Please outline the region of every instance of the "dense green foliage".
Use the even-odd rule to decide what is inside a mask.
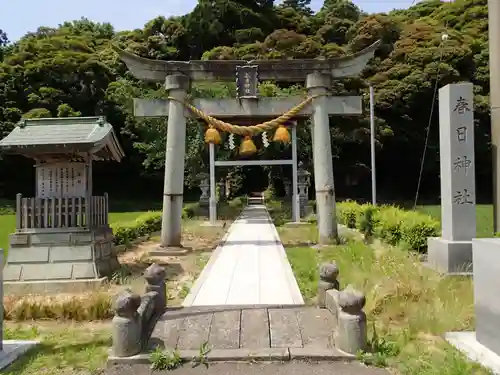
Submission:
[[[379,39],[384,42],[362,77],[334,83],[334,92],[340,95],[358,91],[366,96],[368,83],[373,84],[376,92],[377,150],[379,193],[383,199],[412,198],[415,193],[436,79],[439,85],[466,80],[475,83],[476,105],[476,172],[480,196],[490,195],[489,118],[488,98],[489,88],[486,0],[423,1],[407,10],[394,11],[388,14],[364,14],[348,0],[326,0],[318,13],[311,12],[308,0],[288,0],[279,5],[273,0],[198,0],[198,4],[189,15],[167,18],[160,16],[150,21],[141,29],[116,33],[111,24],[97,24],[84,19],[65,23],[55,29],[42,27],[13,44],[7,42],[7,35],[0,31],[0,135],[6,135],[21,117],[74,116],[104,114],[119,133],[128,158],[119,166],[102,165],[96,169],[96,189],[118,194],[126,182],[126,195],[148,192],[149,196],[161,193],[166,122],[158,120],[137,120],[132,116],[132,97],[160,97],[164,94],[160,86],[145,84],[133,79],[110,47],[111,42],[143,57],[175,60],[202,59],[263,59],[335,57],[357,52]],[[365,117],[339,117],[331,120],[337,193],[341,198],[369,195],[369,119]],[[0,163],[0,195],[11,197],[17,192],[31,192],[33,175],[29,162],[16,157],[5,157]],[[200,172],[208,171],[206,150],[200,124],[190,123],[188,129],[185,177],[187,188],[193,187]],[[437,109],[432,120],[422,188],[423,196],[437,198],[439,183]],[[231,173],[234,183],[253,189],[268,185],[267,176],[276,182],[292,172],[286,168],[221,169],[218,173]],[[191,95],[201,97],[220,97],[234,95],[234,85],[196,85]],[[300,129],[299,157],[308,165],[312,164],[310,137],[305,122]],[[301,86],[281,87],[265,81],[261,86],[262,95],[286,95],[301,90]],[[263,152],[267,158],[290,155],[289,147],[273,145]],[[221,158],[231,157],[226,146],[218,152]],[[442,42],[442,32],[449,33],[449,40]]]
[[[372,235],[383,240],[389,244],[394,245],[403,244],[414,250],[421,252],[426,252],[427,248],[427,237],[438,237],[440,229],[440,222],[425,214],[417,211],[406,211],[394,206],[373,206],[369,204],[361,204],[351,201],[337,203],[337,213],[339,222],[350,228],[357,229],[369,237]]]

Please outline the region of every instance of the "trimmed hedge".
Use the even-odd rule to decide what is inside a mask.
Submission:
[[[137,217],[134,221],[113,223],[111,226],[115,238],[114,241],[115,245],[120,245],[127,244],[141,237],[161,230],[162,214],[161,212],[147,212]],[[183,208],[182,217],[185,219],[195,217],[199,207],[198,203],[188,203]]]
[[[394,206],[374,206],[370,204],[361,204],[351,201],[337,203],[337,213],[338,221],[350,228],[357,229],[364,233],[368,230],[372,233],[366,233],[374,236],[392,245],[405,244],[414,250],[424,253],[427,251],[427,238],[439,236],[441,223],[428,215],[413,211],[406,211]]]
[[[136,220],[129,222],[120,222],[111,224],[114,236],[114,241],[115,245],[120,245],[127,244],[141,237],[151,233],[156,232],[161,230],[161,213],[157,212],[148,212],[139,216]]]
[[[148,212],[139,216],[133,221],[113,223],[111,226],[115,239],[114,241],[115,245],[120,245],[127,244],[141,237],[161,230],[162,212]],[[182,215],[182,219],[189,219],[206,215],[202,211],[198,202],[184,204]],[[246,197],[238,197],[228,202],[229,211],[238,212],[246,205]],[[218,207],[222,210],[226,205]],[[219,216],[223,216],[221,212]]]

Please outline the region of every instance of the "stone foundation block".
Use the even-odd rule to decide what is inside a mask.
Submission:
[[[483,239],[473,239],[473,254],[474,270],[473,274],[474,296],[474,300],[476,319],[476,337],[477,341],[500,356],[500,300],[498,297],[498,287],[500,280],[500,238],[485,238]]]
[[[428,256],[427,261],[429,266],[440,272],[453,274],[454,273],[465,273],[472,272],[472,241],[450,241],[440,238],[428,238]]]
[[[70,281],[78,282],[86,280],[94,284],[100,284],[102,279],[110,276],[119,266],[116,253],[113,246],[113,235],[109,226],[95,230],[77,231],[72,232],[52,231],[36,231],[25,233],[15,233],[10,236],[10,247],[6,264],[4,268],[4,279],[9,285],[8,290],[13,291],[23,290],[27,292],[31,292],[29,283],[33,283],[33,290],[66,290]],[[62,280],[67,282],[61,284]]]

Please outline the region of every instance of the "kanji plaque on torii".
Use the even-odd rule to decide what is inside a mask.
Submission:
[[[134,115],[142,117],[168,117],[168,127],[166,151],[164,201],[161,247],[177,247],[181,245],[181,220],[183,196],[186,117],[192,115],[184,105],[191,81],[233,81],[237,78],[238,98],[232,99],[195,99],[190,103],[204,114],[223,119],[231,118],[239,120],[270,119],[280,116],[308,98],[310,100],[295,117],[312,117],[311,129],[313,142],[314,164],[314,181],[316,196],[318,219],[319,244],[327,244],[337,237],[337,229],[335,209],[335,201],[329,117],[335,115],[362,115],[361,96],[331,97],[331,80],[359,75],[373,56],[380,42],[376,42],[364,50],[352,55],[333,59],[321,59],[230,61],[226,60],[208,61],[164,61],[145,59],[115,48],[130,71],[136,78],[154,82],[163,82],[171,100],[154,100],[134,99]],[[258,98],[258,79],[305,84],[307,91],[307,98],[299,96],[272,98]],[[297,196],[297,190],[292,193]]]
[[[243,66],[236,66],[236,82],[237,98],[257,98],[258,94],[258,65],[247,65]]]

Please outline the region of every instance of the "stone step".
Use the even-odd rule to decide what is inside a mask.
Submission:
[[[109,357],[109,365],[150,363],[150,352],[158,347],[169,353],[176,352],[184,361],[198,360],[202,355],[205,361],[212,362],[243,361],[280,361],[305,360],[328,361],[348,361],[355,360],[355,356],[342,352],[334,347],[335,318],[329,310],[315,307],[266,307],[258,306],[248,307],[206,306],[208,307],[181,308],[167,312],[157,322],[145,351],[141,354],[125,358]],[[209,348],[208,352],[202,353],[203,347]]]
[[[174,314],[165,314],[156,325],[150,341],[155,345],[161,343],[166,350],[198,350],[205,342],[213,350],[239,350],[242,354],[247,350],[305,348],[313,348],[325,350],[333,349],[333,335],[335,328],[335,320],[332,314],[327,310],[314,307],[302,307],[298,308],[262,308],[228,309],[220,311],[207,311],[193,312],[183,315],[179,311]]]

